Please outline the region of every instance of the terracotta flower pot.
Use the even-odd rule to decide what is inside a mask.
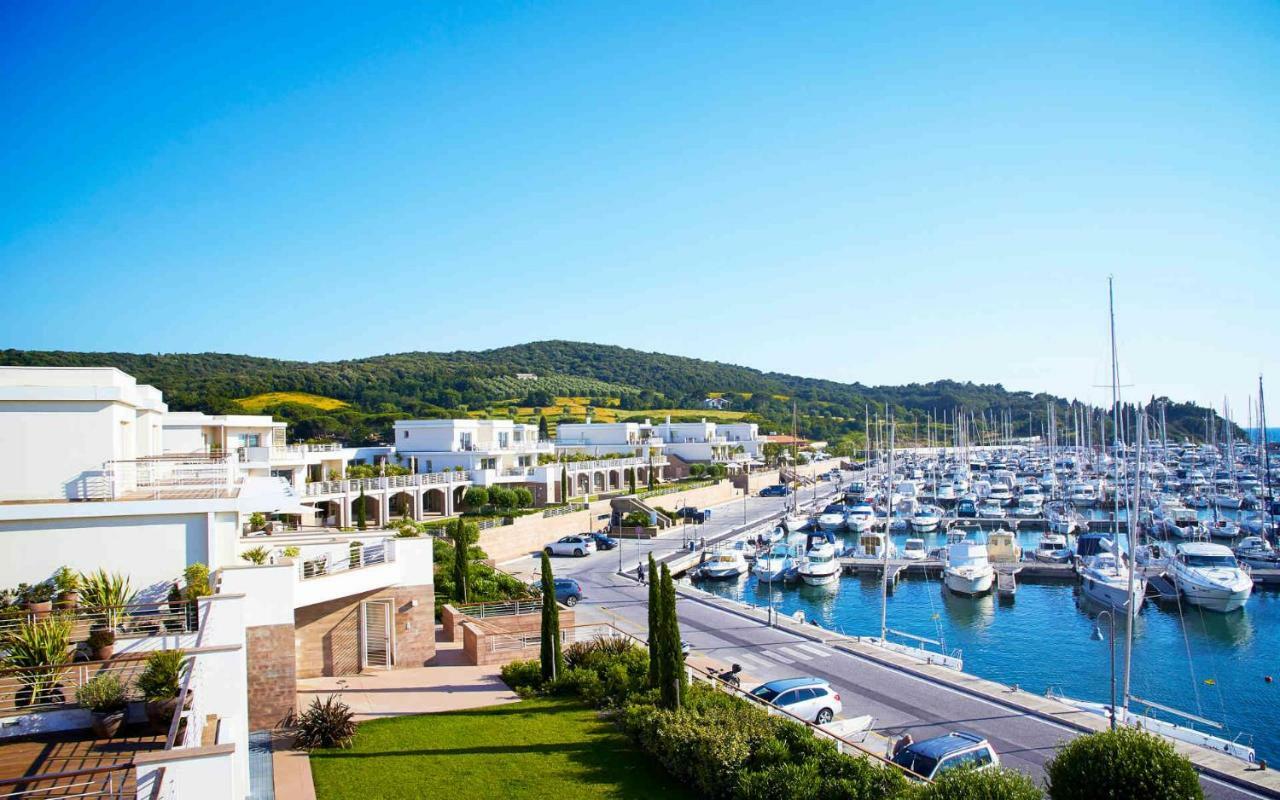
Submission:
[[[114,653],[114,643],[112,644],[103,646],[93,650],[93,659],[99,661],[106,661],[111,659]]]
[[[52,601],[46,601],[42,602],[32,602],[26,604],[26,610],[30,613],[37,619],[41,619],[49,616],[52,611]]]
[[[79,596],[78,592],[66,592],[59,595],[57,603],[58,607],[64,609],[74,609],[78,606]]]
[[[123,725],[125,718],[125,708],[112,712],[91,712],[91,726],[96,738],[108,739],[114,737]]]
[[[167,733],[177,710],[177,697],[162,700],[150,700],[145,702],[145,710],[148,721],[155,733]]]

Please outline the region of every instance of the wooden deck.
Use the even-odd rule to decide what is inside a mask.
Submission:
[[[134,772],[127,768],[136,753],[163,749],[165,736],[152,734],[149,727],[145,723],[127,726],[112,740],[96,740],[88,729],[33,736],[0,742],[0,780],[31,778],[16,784],[0,785],[0,796],[39,789],[35,796],[50,797],[95,796],[109,781],[113,790],[119,792],[123,780],[127,795],[134,790]],[[109,768],[118,765],[121,769],[76,777],[42,779],[38,777],[83,770]]]

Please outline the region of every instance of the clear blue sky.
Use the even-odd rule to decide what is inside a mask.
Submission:
[[[1229,392],[1240,416],[1260,369],[1280,378],[1280,3],[750,4],[442,4],[82,3],[0,4],[0,347],[146,351],[217,351],[325,360],[408,350],[475,349],[546,338],[587,339],[844,380],[886,384],[951,376],[1102,399],[1107,369],[1105,276],[1116,275],[1121,355],[1130,392],[1219,402]]]

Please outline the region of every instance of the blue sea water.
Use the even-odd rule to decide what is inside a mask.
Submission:
[[[1109,699],[1108,642],[1093,639],[1098,607],[1082,596],[1076,583],[1020,581],[1014,600],[995,597],[965,598],[946,591],[937,578],[906,577],[888,599],[888,624],[891,629],[943,641],[947,650],[961,650],[967,672],[1040,694],[1051,688],[1076,698],[1105,702]],[[1145,603],[1134,628],[1131,694],[1223,723],[1228,733],[1254,745],[1259,758],[1280,761],[1280,593],[1257,590],[1244,609],[1225,616],[1186,605]],[[788,586],[761,584],[753,576],[731,582],[703,581],[700,588],[756,605],[774,604],[785,614],[801,610],[824,627],[853,635],[879,635],[881,606],[880,581],[875,577],[846,576],[828,587]],[[1118,631],[1116,665],[1118,682],[1123,662],[1123,619]],[[941,534],[924,538],[931,549],[945,543]],[[1021,533],[1024,546],[1034,546],[1038,533]],[[899,549],[907,536],[893,536]],[[1101,632],[1109,631],[1104,617]]]

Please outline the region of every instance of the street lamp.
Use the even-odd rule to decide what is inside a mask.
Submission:
[[[1109,641],[1110,659],[1110,692],[1111,700],[1110,729],[1115,732],[1117,724],[1116,690],[1115,667],[1115,639],[1116,631],[1114,614],[1107,609],[1099,613],[1095,622],[1091,638],[1098,642],[1104,639],[1100,626],[1103,615],[1108,618],[1110,633]]]

